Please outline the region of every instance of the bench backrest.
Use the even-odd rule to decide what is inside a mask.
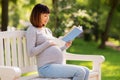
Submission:
[[[3,31],[5,32],[0,32],[0,67],[1,65],[4,66],[16,66],[21,68],[22,72],[23,73],[24,73],[36,70],[36,66],[34,65],[36,65],[36,61],[34,57],[30,58],[27,56],[26,45],[25,31]]]

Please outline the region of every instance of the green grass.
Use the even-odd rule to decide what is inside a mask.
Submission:
[[[100,45],[94,42],[86,42],[81,39],[75,39],[72,45],[67,51],[70,52],[78,54],[86,54],[84,55],[88,54],[93,55],[93,54],[98,55],[103,55],[105,57],[105,61],[102,65],[102,80],[120,80],[120,51],[115,50],[109,47],[105,47],[107,48],[103,50],[99,49],[98,50],[98,45]],[[91,64],[92,64],[91,62],[87,62],[73,61],[67,61],[68,64],[73,64],[86,66],[90,68],[92,67]]]

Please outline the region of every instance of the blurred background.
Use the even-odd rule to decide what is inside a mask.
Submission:
[[[30,24],[29,19],[31,11],[35,4],[40,3],[47,5],[50,9],[51,10],[49,23],[46,26],[50,28],[53,32],[53,35],[57,37],[61,36],[68,32],[73,26],[83,26],[84,31],[82,35],[81,35],[73,41],[73,45],[67,50],[70,52],[78,54],[90,54],[101,55],[105,56],[106,59],[102,66],[102,80],[120,80],[120,57],[119,59],[120,53],[120,0],[0,0],[0,31],[22,30],[26,30],[27,28]],[[68,61],[69,64],[83,65],[87,66],[91,69],[91,62],[82,62],[72,61]]]

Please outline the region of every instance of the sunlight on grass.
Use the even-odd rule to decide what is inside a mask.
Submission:
[[[120,73],[119,75],[120,71],[120,67],[115,65],[110,64],[112,63],[106,62],[102,65],[102,67],[104,76],[106,76],[107,78],[107,76],[120,77]]]
[[[21,75],[24,76],[28,76],[38,74],[38,72],[34,71],[36,72],[31,72],[23,74]]]
[[[88,67],[90,69],[92,69],[92,62],[81,62],[81,64],[80,65]]]
[[[119,41],[112,38],[108,38],[110,39],[108,41],[112,42],[117,46],[119,46],[120,45]]]

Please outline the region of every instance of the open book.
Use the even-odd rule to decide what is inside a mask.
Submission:
[[[76,27],[76,26],[72,28],[65,36],[61,37],[58,39],[59,38],[54,38],[55,41],[53,42],[56,42],[57,45],[61,47],[67,42],[70,41],[74,40],[75,38],[83,32],[82,26]]]
[[[71,41],[73,40],[83,32],[82,26],[77,26],[79,27],[74,26],[70,31],[71,32],[69,32],[64,36],[63,36],[62,40],[66,42]]]

